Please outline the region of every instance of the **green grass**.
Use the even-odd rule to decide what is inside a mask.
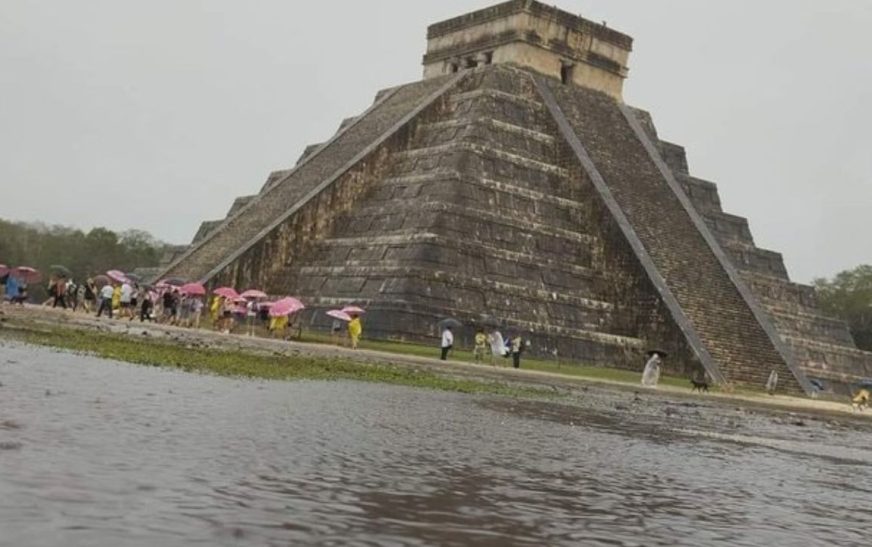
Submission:
[[[342,359],[308,356],[267,355],[253,352],[187,348],[178,344],[158,340],[61,328],[28,328],[22,325],[16,330],[0,330],[0,335],[17,339],[32,344],[85,353],[105,358],[138,364],[179,369],[185,371],[233,377],[256,378],[274,380],[348,380],[383,383],[473,394],[490,394],[517,397],[555,397],[553,390],[518,386],[495,382],[455,378],[400,365],[383,364],[371,365]]]
[[[639,372],[627,370],[594,366],[571,362],[559,362],[537,358],[530,358],[523,356],[522,361],[522,369],[567,375],[584,379],[631,384],[639,384],[641,380],[641,363]],[[438,357],[439,349],[435,347],[412,343],[363,339],[360,348],[384,352],[433,358]],[[301,342],[324,344],[334,344],[333,339],[328,335],[303,331]],[[689,379],[664,375],[660,379],[660,384],[690,389]],[[453,350],[450,356],[452,360],[471,363],[475,362],[473,351],[465,350]],[[511,367],[511,358],[495,360],[496,365],[502,367]],[[490,364],[487,359],[484,364]]]

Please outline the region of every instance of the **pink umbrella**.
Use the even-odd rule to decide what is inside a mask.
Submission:
[[[111,279],[119,283],[130,283],[124,272],[117,270],[111,270],[105,273]]]
[[[20,266],[12,270],[13,275],[18,278],[28,283],[34,283],[38,282],[41,278],[40,272],[34,268],[27,266]]]
[[[326,312],[326,315],[333,318],[348,322],[352,320],[351,316],[347,313],[341,310],[331,310]]]
[[[245,291],[240,296],[247,299],[259,299],[266,298],[267,294],[259,290],[253,289]]]
[[[202,284],[196,283],[188,283],[190,284],[183,285],[180,290],[186,294],[190,296],[204,296],[206,293],[206,289]]]
[[[306,307],[297,298],[287,297],[274,303],[270,311],[270,317],[280,317],[290,315],[300,311]]]
[[[357,306],[347,306],[340,310],[350,315],[353,314],[358,315],[365,314],[366,312],[367,311]]]
[[[0,276],[5,276],[10,270],[6,265],[2,264],[0,264]]]
[[[230,299],[236,299],[240,297],[236,290],[230,287],[222,287],[212,291],[215,295]]]

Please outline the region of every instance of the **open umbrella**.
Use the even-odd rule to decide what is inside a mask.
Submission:
[[[341,310],[331,310],[326,312],[326,315],[333,318],[348,322],[352,320],[351,316],[347,313]]]
[[[872,390],[872,379],[865,379],[858,382],[854,385],[859,389],[863,389]]]
[[[650,358],[651,357],[655,355],[659,356],[662,360],[668,357],[668,353],[662,350],[658,349],[654,349],[647,352],[646,351],[646,356]]]
[[[236,290],[230,287],[222,287],[214,290],[213,292],[215,295],[231,299],[236,299],[240,297]]]
[[[176,287],[180,287],[188,283],[185,279],[175,277],[167,278],[160,282],[167,285]]]
[[[189,296],[204,296],[206,293],[206,289],[202,284],[196,283],[188,283],[190,284],[183,285],[180,290]]]
[[[351,305],[353,306],[348,306],[344,307],[341,311],[345,312],[347,314],[353,314],[358,315],[365,314],[367,311],[360,307]]]
[[[270,317],[280,317],[290,315],[300,311],[306,307],[297,298],[288,297],[280,300],[274,303],[270,310]]]
[[[245,291],[240,296],[247,299],[257,299],[266,298],[267,294],[262,291],[254,289]]]
[[[0,264],[0,277],[4,276],[9,273],[10,269],[4,264]]]
[[[92,278],[95,285],[98,289],[106,285],[112,283],[108,276],[100,274]]]
[[[142,280],[141,276],[137,274],[131,273],[126,273],[125,275],[127,279],[136,283],[140,283]]]
[[[68,278],[68,279],[72,277],[72,273],[66,266],[60,265],[52,265],[50,268],[51,272],[61,277]]]
[[[37,283],[41,278],[41,273],[34,268],[27,266],[20,266],[12,270],[13,275],[17,278],[22,280],[27,283]]]
[[[437,324],[440,331],[442,331],[449,327],[453,329],[458,329],[464,326],[462,322],[454,318],[449,318],[441,319]]]
[[[112,280],[119,283],[126,283],[129,281],[123,271],[117,270],[111,270],[107,272],[106,271],[106,275]]]

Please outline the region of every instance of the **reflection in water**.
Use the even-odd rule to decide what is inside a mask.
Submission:
[[[311,382],[275,383],[228,380],[125,365],[16,345],[0,346],[0,445],[13,447],[0,453],[0,545],[287,545],[291,544],[454,545],[859,544],[872,523],[867,507],[872,491],[868,430],[846,430],[815,422],[795,429],[767,415],[653,399],[622,401],[625,396],[592,390],[577,406],[467,396],[368,384]]]

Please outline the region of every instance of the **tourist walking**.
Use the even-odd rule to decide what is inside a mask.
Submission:
[[[113,311],[119,311],[121,307],[121,289],[120,285],[113,286],[113,292],[111,302]]]
[[[661,355],[666,356],[662,352],[656,351],[647,352],[649,357],[644,369],[642,379],[642,385],[646,387],[657,387],[661,373],[661,369],[662,359]]]
[[[126,281],[121,284],[119,296],[120,317],[125,317],[132,319],[133,315],[131,305],[132,307],[133,287]]]
[[[520,334],[516,334],[510,341],[510,346],[513,362],[513,366],[516,370],[520,368],[521,360],[521,356],[524,350],[524,339]]]
[[[351,321],[348,324],[348,332],[351,344],[351,348],[355,350],[359,348],[358,347],[359,341],[362,334],[362,323],[359,316],[353,313]]]
[[[332,341],[334,345],[345,345],[340,339],[342,328],[342,322],[338,319],[334,318],[332,324],[331,329],[331,333]]]
[[[86,313],[91,313],[94,308],[94,304],[96,303],[96,296],[97,290],[93,279],[89,278],[83,285],[83,308]]]
[[[498,330],[495,330],[487,337],[491,347],[491,365],[496,366],[496,357],[503,358],[508,357],[509,351],[506,346],[505,341],[502,335]]]
[[[220,320],[222,316],[223,301],[224,297],[219,295],[214,295],[212,299],[209,311],[212,324],[214,330],[220,330]]]
[[[474,361],[478,363],[483,361],[487,351],[488,337],[482,328],[478,328],[475,335],[474,342]]]
[[[115,292],[113,286],[110,284],[105,284],[100,291],[100,302],[97,313],[98,318],[103,315],[104,311],[108,313],[108,318],[113,319],[113,297]]]
[[[446,326],[442,333],[441,348],[441,360],[446,361],[449,353],[453,347],[454,341],[454,337],[451,326]]]
[[[141,302],[140,306],[139,315],[140,322],[153,321],[153,313],[154,303],[150,292],[146,290],[142,292],[140,298]]]
[[[52,308],[56,308],[59,304],[63,309],[67,309],[66,295],[67,287],[66,279],[61,277],[54,281],[51,286],[51,294],[53,299]]]
[[[199,329],[200,325],[201,318],[204,307],[204,303],[202,299],[198,297],[192,297],[190,304],[190,311],[189,326],[195,329]]]
[[[258,306],[255,300],[249,300],[246,304],[247,336],[253,336],[255,328],[258,311]]]

